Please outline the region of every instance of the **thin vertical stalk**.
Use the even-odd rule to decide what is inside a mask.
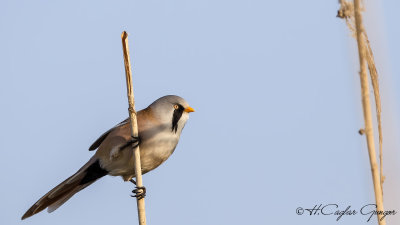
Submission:
[[[373,131],[372,121],[372,117],[369,93],[369,86],[367,74],[366,54],[365,43],[364,28],[362,24],[362,17],[360,7],[360,0],[354,0],[354,13],[356,29],[356,34],[358,47],[360,66],[360,75],[361,89],[363,110],[365,125],[365,131],[368,149],[373,181],[376,203],[378,211],[384,211],[383,206],[383,200],[381,183],[379,171],[377,164],[376,158],[374,138]],[[379,225],[385,225],[386,222],[382,215],[378,215],[378,221]]]
[[[132,84],[131,66],[129,54],[128,41],[128,35],[125,30],[121,35],[122,40],[124,61],[126,78],[128,99],[129,103],[129,112],[131,128],[131,133],[132,137],[138,137],[138,132],[137,119],[136,115],[133,89]],[[139,188],[143,186],[142,177],[140,155],[140,150],[138,145],[134,150],[135,164],[135,168],[136,184]],[[139,224],[142,225],[146,225],[145,206],[144,198],[137,198],[137,204]],[[134,145],[136,144],[131,144]]]

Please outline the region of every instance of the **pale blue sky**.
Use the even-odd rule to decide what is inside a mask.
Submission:
[[[134,66],[134,87],[137,109],[144,108],[157,98],[167,94],[176,94],[185,98],[196,111],[188,121],[176,151],[166,163],[143,177],[147,189],[146,208],[148,224],[232,225],[239,224],[366,224],[366,217],[360,215],[343,217],[338,223],[333,216],[298,216],[295,211],[297,207],[311,208],[316,204],[336,203],[344,210],[349,204],[355,209],[374,201],[371,175],[364,137],[356,132],[363,126],[358,75],[358,61],[354,42],[344,22],[335,17],[339,6],[337,1],[239,1],[217,0],[187,1],[182,0],[154,1],[16,1],[1,0],[0,5],[0,101],[2,105],[0,144],[3,177],[1,184],[0,224],[98,224],[137,224],[136,203],[129,195],[133,187],[119,178],[106,177],[81,192],[52,214],[45,212],[23,221],[19,219],[31,205],[49,190],[79,169],[94,154],[87,150],[94,140],[106,130],[128,116],[125,80],[120,35],[123,30],[129,31],[130,50]],[[399,1],[392,0],[371,4],[366,21],[381,77],[385,142],[385,198],[386,208],[400,211],[398,153],[400,81],[398,62],[400,58]],[[399,214],[388,219],[388,224],[399,223]],[[368,224],[377,224],[375,219]]]

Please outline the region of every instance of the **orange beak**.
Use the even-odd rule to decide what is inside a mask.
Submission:
[[[190,106],[186,108],[185,107],[184,111],[190,113],[191,112],[195,112],[195,110],[191,107]]]

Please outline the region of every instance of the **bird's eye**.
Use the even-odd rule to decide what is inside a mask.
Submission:
[[[174,107],[175,109],[179,109],[179,105],[175,104]]]

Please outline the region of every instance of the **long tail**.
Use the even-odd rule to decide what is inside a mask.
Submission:
[[[68,200],[75,194],[88,186],[93,183],[98,179],[108,174],[108,172],[101,167],[99,161],[93,158],[80,169],[73,175],[61,183],[51,190],[41,198],[22,216],[22,220],[31,216],[43,210],[48,207],[48,211],[49,213],[54,211]]]

